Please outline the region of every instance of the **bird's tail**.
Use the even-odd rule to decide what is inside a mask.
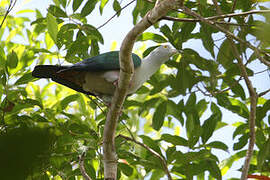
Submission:
[[[81,92],[88,95],[96,96],[96,95],[90,92],[88,92],[84,90],[83,89],[80,83],[79,83],[75,81],[81,78],[76,78],[76,74],[79,72],[71,71],[69,70],[69,66],[65,66],[47,65],[39,65],[35,67],[32,73],[32,76],[38,78],[49,78],[56,82],[68,87],[76,91]]]
[[[67,66],[63,66],[51,65],[39,65],[35,67],[32,73],[32,76],[38,78],[54,78],[56,73],[56,72],[60,72],[58,71],[63,70],[67,68]]]

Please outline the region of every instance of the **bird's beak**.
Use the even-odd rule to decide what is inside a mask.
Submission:
[[[178,54],[182,54],[183,52],[183,50],[173,49],[172,52],[173,55]]]
[[[177,49],[177,53],[179,54],[183,54],[184,51],[179,49]]]

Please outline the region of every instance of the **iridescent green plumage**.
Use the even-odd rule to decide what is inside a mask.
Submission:
[[[114,70],[118,70],[120,69],[119,60],[119,51],[111,51],[113,52],[109,52],[101,54],[97,56],[86,59],[76,64],[69,68],[72,70],[85,71],[99,71]],[[139,56],[135,54],[132,54],[133,64],[134,64],[134,68],[136,68],[141,65],[141,60]]]

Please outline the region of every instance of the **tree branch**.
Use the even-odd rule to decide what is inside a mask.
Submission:
[[[202,21],[198,19],[186,18],[179,18],[167,16],[165,16],[160,19],[162,20],[176,21],[179,22],[200,22]],[[241,24],[233,23],[222,21],[213,21],[217,24],[233,25],[234,26],[253,26],[251,25],[245,24]]]
[[[229,37],[245,45],[254,51],[254,52],[259,60],[264,64],[269,67],[270,67],[270,62],[265,59],[264,58],[264,57],[260,55],[263,54],[268,57],[270,57],[270,55],[265,52],[260,50],[248,42],[236,36],[231,32],[229,31],[225,28],[215,23],[215,22],[205,18],[195,12],[184,6],[181,7],[181,8],[185,14],[187,14],[196,18],[200,20],[200,21],[209,25],[220,30],[220,31],[224,33]]]
[[[172,180],[172,178],[167,166],[166,160],[163,158],[165,157],[163,157],[155,151],[146,145],[138,141],[137,141],[134,139],[120,134],[119,136],[118,134],[118,136],[123,138],[127,140],[127,141],[131,141],[141,146],[147,150],[152,154],[157,157],[160,161],[162,165],[163,169],[165,172],[168,178],[168,180]]]
[[[250,80],[249,80],[247,72],[236,46],[235,45],[231,39],[231,42],[233,53],[236,57],[238,62],[238,65],[244,78],[246,84],[250,95],[250,104],[249,123],[249,127],[250,131],[249,135],[250,135],[249,143],[246,155],[245,163],[244,163],[242,171],[241,180],[246,180],[247,178],[251,158],[253,153],[253,149],[255,144],[255,126],[256,114],[257,98],[257,94]]]
[[[87,173],[85,169],[84,164],[85,152],[83,152],[79,157],[79,168],[84,179],[87,180],[92,180]]]
[[[116,16],[117,16],[117,14],[127,7],[134,2],[136,1],[134,0],[133,0],[124,6],[119,10],[111,17],[104,23],[98,27],[96,28],[99,29],[103,27],[108,23]]]
[[[262,92],[258,94],[258,97],[261,97],[265,95],[270,92],[270,89],[267,90]]]
[[[252,10],[250,11],[238,13],[224,14],[220,14],[216,16],[206,17],[203,18],[206,20],[214,20],[228,18],[239,16],[245,16],[253,14],[259,14],[270,13],[270,10]],[[165,17],[162,17],[162,19],[175,21],[186,22],[201,22],[201,19],[197,18],[196,19],[188,18],[179,18],[167,16],[163,16]],[[221,23],[219,24],[225,23],[229,23],[227,22],[214,22],[217,23]]]
[[[3,19],[1,23],[0,28],[1,29],[4,23],[4,22],[6,19],[8,15],[14,7],[17,1],[18,0],[10,0],[10,3],[7,9]]]
[[[247,71],[240,54],[233,40],[233,37],[226,33],[227,36],[232,48],[232,52],[235,58],[237,59],[238,63],[242,76],[244,79],[248,89],[250,97],[250,104],[249,123],[250,132],[249,134],[250,136],[249,143],[246,155],[245,161],[243,167],[241,176],[241,180],[245,180],[247,179],[250,162],[252,156],[255,143],[255,126],[256,114],[257,98],[257,94],[252,84],[252,83],[248,77],[248,75]],[[217,1],[213,0],[216,7],[217,11],[218,14],[222,14],[222,12],[218,5]],[[233,8],[232,11],[236,5],[236,0],[234,2]],[[228,28],[229,27],[225,26],[225,29],[229,32]]]
[[[114,141],[115,137],[115,133],[117,124],[121,110],[132,75],[133,75],[134,67],[131,56],[132,49],[136,39],[140,34],[153,24],[158,21],[161,17],[166,15],[168,11],[182,6],[183,0],[163,0],[162,2],[158,1],[153,9],[147,13],[143,19],[137,24],[133,28],[126,36],[122,43],[120,50],[120,59],[119,57],[120,65],[120,76],[118,86],[115,91],[111,107],[108,112],[104,129],[103,143],[104,165],[104,175],[105,179],[116,179],[117,175],[117,156],[115,150],[115,145]]]

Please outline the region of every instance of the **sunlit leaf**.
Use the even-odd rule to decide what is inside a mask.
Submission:
[[[108,0],[101,0],[100,9],[100,13],[102,14],[103,13],[103,9],[108,2]]]
[[[146,32],[142,34],[137,38],[137,41],[144,41],[151,40],[158,43],[164,43],[168,41],[162,36],[161,35],[149,32]]]
[[[78,94],[74,94],[66,97],[62,100],[61,101],[61,107],[63,110],[67,108],[66,107],[68,106],[68,104],[74,101],[76,101],[79,96]]]
[[[48,32],[50,36],[55,43],[57,42],[57,38],[58,28],[58,24],[55,18],[52,14],[48,13],[47,14],[47,24]]]
[[[8,53],[7,60],[7,64],[9,68],[16,68],[18,63],[18,59],[17,55],[13,50],[9,55]]]

